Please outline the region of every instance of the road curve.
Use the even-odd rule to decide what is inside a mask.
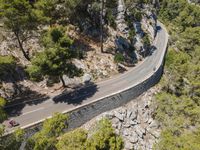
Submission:
[[[151,56],[149,56],[141,63],[132,69],[125,73],[117,76],[113,78],[107,80],[96,84],[96,86],[89,86],[81,90],[76,93],[76,97],[70,96],[65,96],[55,101],[55,98],[50,98],[47,100],[38,104],[33,105],[23,104],[14,107],[22,107],[21,112],[19,115],[10,118],[8,119],[13,119],[20,123],[20,128],[26,128],[44,120],[49,117],[56,112],[62,112],[60,113],[68,112],[74,109],[109,96],[113,95],[120,92],[128,89],[140,83],[154,74],[155,71],[162,65],[165,53],[167,48],[168,36],[167,32],[165,28],[162,24],[158,22],[158,26],[160,26],[160,30],[158,32],[154,42],[156,49]],[[7,129],[8,133],[12,129]]]

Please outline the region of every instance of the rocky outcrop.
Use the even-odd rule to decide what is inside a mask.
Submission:
[[[128,36],[128,34],[129,30],[127,25],[125,21],[125,7],[124,0],[118,0],[117,15],[116,21],[117,27],[118,30],[123,33],[127,36]]]
[[[135,150],[139,149],[146,150],[151,150],[153,147],[154,142],[156,141],[159,136],[159,126],[157,122],[151,117],[152,110],[149,108],[149,104],[139,103],[138,105],[131,104],[131,107],[126,107],[120,108],[109,115],[113,124],[113,126],[118,134],[121,134],[124,140],[125,144],[125,149],[128,150],[135,149]],[[147,103],[151,102],[147,101]]]
[[[147,4],[144,9],[145,16],[144,14],[143,17],[141,21],[141,23],[144,29],[147,30],[147,31],[152,39],[154,39],[156,37],[157,29],[156,30],[157,24],[157,18],[155,14]]]
[[[96,121],[101,119],[102,117],[106,117],[110,119],[112,123],[113,128],[115,129],[116,133],[122,136],[124,141],[124,149],[127,150],[133,150],[131,149],[138,150],[152,150],[153,146],[153,144],[157,141],[160,134],[160,127],[159,123],[152,118],[152,114],[154,110],[152,106],[151,107],[152,98],[153,94],[157,93],[157,89],[156,88],[152,88],[144,94],[138,98],[137,99],[136,101],[132,101],[127,104],[124,106],[108,112],[103,113],[102,115],[98,116],[89,122],[82,126],[87,129],[89,129]]]

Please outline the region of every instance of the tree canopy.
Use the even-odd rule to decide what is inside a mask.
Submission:
[[[52,116],[52,118],[45,120],[42,127],[42,130],[33,135],[32,137],[28,139],[26,146],[26,149],[29,150],[51,150],[55,149],[55,145],[57,140],[56,138],[62,134],[63,134],[63,130],[67,128],[67,122],[68,116],[64,114],[56,113]]]
[[[31,36],[33,31],[38,29],[38,27],[45,19],[45,18],[42,11],[32,6],[29,1],[25,0],[1,0],[0,3],[0,9],[2,10],[0,13],[0,14],[4,19],[4,25],[7,29],[12,31],[17,39],[20,49],[27,60],[30,60],[29,51],[24,49],[23,43]]]
[[[65,134],[64,134],[58,142],[56,146],[58,150],[72,150],[76,149],[85,150],[89,149],[92,150],[121,150],[123,147],[123,143],[122,138],[118,135],[116,135],[113,128],[111,122],[107,119],[105,118],[96,123],[96,125],[89,131],[87,131],[83,129],[78,129]]]
[[[68,75],[69,77],[78,76],[81,72],[72,62],[72,58],[76,58],[77,54],[77,51],[71,48],[73,41],[62,32],[64,31],[60,28],[56,27],[50,30],[44,37],[42,41],[45,48],[45,50],[44,51],[39,53],[31,60],[32,64],[27,70],[29,73],[32,79],[36,80],[40,79],[45,76],[49,76],[60,77],[61,81],[65,87],[65,84],[62,78],[64,74]]]
[[[200,136],[199,132],[200,118],[200,60],[200,49],[199,45],[200,39],[200,32],[199,26],[200,22],[199,15],[200,11],[198,6],[192,5],[188,3],[184,0],[176,1],[178,0],[162,0],[159,15],[162,20],[166,24],[171,35],[171,43],[169,50],[167,54],[165,66],[165,73],[161,81],[160,85],[162,89],[160,93],[156,95],[155,100],[155,105],[157,105],[157,108],[155,112],[155,117],[162,125],[162,131],[159,143],[155,145],[155,149],[168,150],[175,149],[186,149],[188,150],[199,149],[199,140]]]

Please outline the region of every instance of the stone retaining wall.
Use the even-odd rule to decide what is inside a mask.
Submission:
[[[149,73],[144,80],[139,83],[120,92],[104,98],[95,101],[85,105],[79,107],[70,111],[65,112],[69,114],[69,119],[68,121],[69,125],[67,130],[71,130],[81,126],[83,124],[90,120],[94,117],[102,113],[113,109],[123,105],[127,103],[140,95],[144,92],[146,91],[157,83],[158,83],[162,75],[163,71],[164,61],[164,57],[166,52],[168,40],[168,35],[166,30],[163,24],[159,22],[158,22],[160,26],[164,29],[166,33],[167,39],[163,45],[162,53],[159,61],[157,65],[155,67],[158,69],[154,71],[156,72]],[[32,126],[25,128],[25,130],[27,137],[31,136],[31,135],[40,130],[42,126],[42,122],[38,122],[40,123],[37,123]]]
[[[94,102],[82,107],[75,110],[70,113],[69,121],[69,128],[67,129],[71,130],[80,126],[96,116],[102,113],[113,109],[121,106],[127,103],[137,97],[157,83],[160,79],[163,71],[163,65],[161,65],[159,69],[149,78],[143,82],[129,89],[122,92],[109,97],[107,97],[98,101]]]
[[[158,83],[162,75],[163,71],[163,63],[154,74],[144,81],[139,84],[120,93],[107,97],[97,101],[93,102],[82,107],[80,107],[69,112],[67,113],[69,114],[68,127],[66,130],[71,130],[81,126],[82,125],[96,116],[102,113],[113,109],[121,106],[127,103],[140,95],[144,92],[146,91],[157,83]],[[42,123],[38,123],[33,126],[30,127],[25,129],[27,137],[29,137],[41,129],[42,125]]]

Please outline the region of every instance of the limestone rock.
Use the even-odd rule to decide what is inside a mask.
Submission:
[[[131,135],[130,137],[129,135],[129,141],[134,144],[137,143],[138,139],[138,137],[136,133],[134,131]]]
[[[117,125],[117,129],[120,130],[122,129],[122,123],[120,121]]]
[[[133,126],[138,124],[137,120],[131,120],[130,122],[131,126],[132,124]]]
[[[65,85],[67,85],[71,83],[71,82],[68,76],[67,75],[63,75],[63,79],[65,83]]]
[[[131,142],[125,142],[125,144],[124,148],[127,150],[132,150],[134,146]]]
[[[3,83],[3,85],[4,92],[3,92],[5,97],[6,94],[6,97],[4,98],[11,98],[16,92],[16,91],[15,87],[13,83]]]
[[[145,129],[141,128],[140,126],[136,126],[135,129],[137,130],[135,130],[137,134],[140,138],[143,138],[143,136],[145,133]]]
[[[82,79],[82,80],[84,83],[89,82],[91,81],[92,77],[90,74],[85,73]]]
[[[74,63],[77,68],[82,69],[86,69],[85,64],[79,60],[77,59],[75,59],[73,63]]]
[[[119,119],[117,118],[113,118],[112,120],[112,124],[114,128],[117,128],[119,123]]]
[[[126,129],[124,129],[122,133],[125,137],[126,136],[130,135],[130,131]]]
[[[129,118],[131,117],[132,113],[132,111],[131,110],[127,110],[127,114],[126,118],[130,119]]]
[[[148,121],[148,124],[151,124],[153,120],[151,117]]]
[[[158,124],[156,121],[152,121],[149,126],[149,128],[158,128],[159,125]]]
[[[114,117],[113,113],[106,113],[105,117],[106,117],[110,119],[112,119]]]
[[[127,122],[123,125],[125,128],[128,128],[132,125],[128,122]]]
[[[116,111],[115,114],[115,115],[120,121],[124,121],[124,117],[122,113],[121,115],[120,113]]]
[[[159,138],[160,134],[161,133],[156,130],[151,129],[147,131],[149,132],[147,133],[150,133],[153,137],[158,138]]]
[[[136,119],[137,117],[137,113],[134,111],[132,111],[130,118],[132,120]]]

